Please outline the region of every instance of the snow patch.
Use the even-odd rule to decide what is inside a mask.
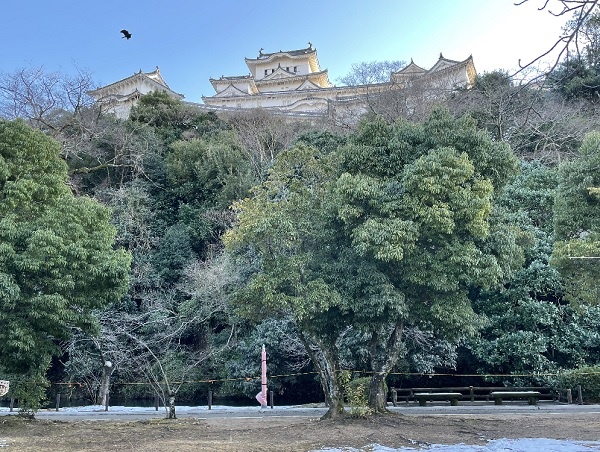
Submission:
[[[517,452],[538,452],[543,450],[545,452],[585,452],[600,451],[600,441],[580,441],[560,440],[541,438],[523,438],[521,439],[499,439],[489,441],[487,445],[481,446],[476,446],[460,444],[456,445],[433,445],[417,448],[410,447],[394,449],[376,444],[368,445],[361,449],[351,448],[324,448],[314,452],[409,452],[416,451],[439,452],[504,452],[508,451]]]

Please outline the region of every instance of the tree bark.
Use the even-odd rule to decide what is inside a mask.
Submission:
[[[100,405],[106,406],[108,401],[110,386],[110,378],[115,369],[110,361],[105,361],[103,366],[103,370],[102,377],[99,390],[100,400]]]
[[[322,419],[334,419],[342,417],[346,415],[344,408],[344,396],[343,391],[339,384],[337,373],[339,369],[339,358],[334,344],[327,345],[317,338],[309,335],[305,332],[299,331],[300,338],[305,347],[307,352],[318,371],[320,379],[325,396],[327,405],[329,409],[322,417]]]
[[[171,391],[169,391],[169,404],[168,415],[168,419],[176,419],[175,395],[175,392]]]
[[[379,347],[380,338],[378,332],[373,332],[370,347],[372,374],[369,395],[369,407],[377,414],[388,413],[387,406],[387,389],[385,383],[387,376],[396,363],[403,348],[402,338],[403,328],[403,321],[395,324],[386,341],[385,347]]]

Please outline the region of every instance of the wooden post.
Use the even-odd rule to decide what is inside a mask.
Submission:
[[[582,389],[580,384],[576,386],[578,397],[578,401],[579,405],[583,405]]]
[[[392,395],[392,403],[394,407],[397,406],[397,390],[394,388],[391,389]]]
[[[572,391],[570,388],[566,390],[567,403],[570,404],[572,404]]]
[[[269,392],[270,404],[270,408],[273,409],[274,405],[273,401],[274,397],[274,391],[272,390],[270,391]]]
[[[14,405],[15,401],[14,397],[11,397],[10,402],[9,409],[10,407],[10,412],[13,412],[14,408]]]
[[[157,394],[155,394],[155,402],[154,400],[155,406],[155,411],[158,411],[159,407],[159,395]]]
[[[58,413],[60,406],[61,395],[59,391],[56,395],[56,410]]]
[[[208,393],[208,410],[211,410],[212,406],[212,400],[213,394],[212,390],[209,390]]]
[[[473,386],[469,386],[470,390],[470,401],[473,402],[474,402],[474,391]]]

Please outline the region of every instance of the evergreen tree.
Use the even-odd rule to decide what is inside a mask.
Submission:
[[[506,145],[492,141],[468,119],[455,120],[446,112],[437,110],[423,126],[402,121],[392,125],[377,119],[363,123],[347,144],[329,154],[301,145],[280,155],[266,182],[254,190],[253,197],[235,205],[239,213],[238,222],[225,238],[228,248],[244,257],[249,269],[247,282],[237,295],[238,310],[244,315],[255,318],[265,312],[293,316],[306,349],[320,373],[324,391],[330,405],[328,416],[343,415],[342,393],[336,373],[339,368],[338,339],[349,328],[359,329],[367,338],[372,375],[370,403],[375,411],[385,411],[384,380],[404,351],[403,332],[406,325],[419,325],[454,338],[476,328],[477,317],[470,306],[469,294],[472,289],[496,285],[521,260],[515,232],[498,218],[490,216],[494,190],[501,188],[516,170],[516,160]]]
[[[559,182],[554,205],[554,221],[556,241],[552,256],[552,262],[559,270],[565,281],[565,296],[575,304],[600,304],[600,287],[598,283],[600,276],[600,197],[597,192],[600,185],[600,133],[594,132],[586,137],[580,149],[578,158],[561,164],[559,171]]]
[[[94,332],[97,325],[92,311],[120,299],[127,287],[130,257],[125,251],[113,249],[115,230],[109,222],[110,212],[91,198],[75,198],[66,184],[68,168],[59,157],[60,147],[58,143],[19,120],[12,122],[0,121],[0,368],[5,371],[42,377],[51,357],[60,353],[57,342],[68,338],[72,327]]]

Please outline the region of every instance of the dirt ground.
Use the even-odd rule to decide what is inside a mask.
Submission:
[[[376,443],[389,447],[424,447],[430,444],[485,444],[487,440],[503,438],[542,438],[584,440],[600,440],[600,421],[595,414],[514,414],[495,415],[409,416],[393,414],[371,419],[345,419],[337,421],[323,421],[316,419],[287,417],[199,419],[128,421],[75,421],[23,420],[15,416],[0,416],[0,448],[9,452],[72,451],[159,451],[163,452],[208,451],[313,451],[328,447],[351,447],[360,448]]]

